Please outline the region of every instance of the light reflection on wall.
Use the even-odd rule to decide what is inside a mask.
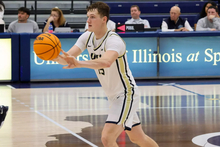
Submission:
[[[0,67],[0,82],[1,80],[6,81],[11,80],[11,39],[0,39],[1,48],[0,51],[0,64],[1,62]],[[3,63],[5,64],[2,64]]]

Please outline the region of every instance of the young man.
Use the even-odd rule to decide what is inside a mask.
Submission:
[[[5,118],[7,114],[8,108],[8,106],[6,106],[0,105],[0,128],[1,128],[4,122]]]
[[[150,24],[149,24],[148,20],[144,19],[141,19],[140,16],[141,12],[139,6],[137,5],[132,5],[130,9],[130,13],[132,18],[124,23],[127,24],[144,24],[144,28],[150,28]]]
[[[116,26],[115,22],[114,22],[110,20],[108,20],[107,24],[107,28],[112,31],[115,32],[115,28]],[[85,33],[88,29],[88,23],[86,23],[85,28]]]
[[[210,6],[207,11],[207,16],[203,18],[199,19],[199,22],[198,20],[196,31],[219,31],[220,29],[220,18],[218,16],[218,9],[214,6]]]
[[[62,51],[64,55],[61,55],[57,58],[53,60],[63,65],[68,65],[63,67],[64,69],[77,68],[89,68],[94,69],[103,88],[108,98],[110,104],[108,117],[104,126],[102,133],[102,142],[105,147],[118,147],[116,140],[123,130],[125,130],[129,137],[131,141],[137,144],[142,147],[158,147],[155,141],[154,141],[144,133],[141,127],[139,118],[136,111],[137,111],[139,103],[139,98],[138,89],[135,82],[130,70],[127,62],[126,49],[125,43],[123,41],[117,34],[109,30],[106,25],[109,18],[109,13],[110,9],[108,5],[102,2],[96,2],[87,8],[87,15],[88,31],[82,34],[79,38],[74,46],[67,52]],[[75,57],[81,54],[87,47],[88,51],[92,60],[86,61],[77,61]]]
[[[30,15],[30,10],[28,8],[22,7],[18,9],[18,20],[16,20],[10,23],[8,27],[8,31],[7,32],[21,33],[24,32],[29,31],[31,30],[25,30],[25,29],[23,30],[16,28],[16,26],[19,22],[21,24],[23,23],[27,23],[32,26],[32,30],[31,31],[33,30],[32,34],[33,33],[35,33],[39,32],[39,28],[37,23],[35,21],[28,19]],[[27,32],[29,33],[31,32]]]

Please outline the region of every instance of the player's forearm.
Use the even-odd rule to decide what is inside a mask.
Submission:
[[[78,47],[75,45],[73,46],[72,47],[67,53],[72,56],[76,57],[80,55],[82,52],[82,50]]]
[[[110,61],[103,59],[97,59],[93,60],[83,61],[78,61],[78,66],[83,68],[87,68],[96,69],[106,68],[110,67],[112,63]]]
[[[68,64],[65,60],[60,57],[58,57],[55,59],[52,60],[55,61],[62,65],[67,65]]]

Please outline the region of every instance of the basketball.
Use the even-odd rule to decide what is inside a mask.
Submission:
[[[35,41],[34,42],[33,47],[34,51],[39,58],[43,60],[51,60],[56,58],[60,54],[61,48],[61,43],[57,36],[53,35],[55,34],[48,33],[45,33],[41,34],[37,36]]]

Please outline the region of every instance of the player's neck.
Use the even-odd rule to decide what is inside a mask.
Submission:
[[[103,28],[99,30],[98,30],[95,32],[94,33],[96,37],[97,40],[101,38],[105,35],[108,30],[107,26]]]

